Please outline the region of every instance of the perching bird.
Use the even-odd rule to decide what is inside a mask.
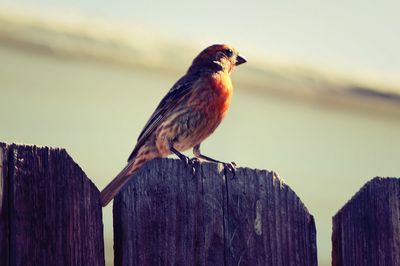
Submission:
[[[194,157],[215,162],[220,162],[209,157],[202,155],[200,151],[200,143],[216,129],[225,116],[229,108],[232,95],[232,85],[230,75],[235,66],[245,63],[246,59],[240,55],[232,46],[221,44],[216,44],[205,49],[193,60],[192,64],[185,75],[177,81],[162,100],[144,127],[138,138],[136,145],[128,159],[128,164],[101,193],[102,206],[106,206],[129,180],[134,172],[138,170],[145,162],[157,157],[165,157],[174,153],[187,164],[193,163],[193,159],[190,159],[180,152],[193,148]]]

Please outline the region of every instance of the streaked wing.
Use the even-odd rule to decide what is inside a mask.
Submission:
[[[157,127],[161,123],[163,122],[167,114],[171,112],[177,105],[175,104],[181,99],[193,88],[193,84],[198,81],[198,75],[184,75],[181,79],[177,81],[160,102],[156,109],[147,122],[141,132],[138,138],[137,143],[134,149],[130,155],[128,161],[135,157],[137,152],[147,139]]]

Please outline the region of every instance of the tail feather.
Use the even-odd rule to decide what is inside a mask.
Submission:
[[[140,166],[141,165],[138,165],[136,160],[131,160],[127,165],[101,192],[101,203],[103,207],[107,205],[118,193],[122,188],[130,179],[132,175]]]
[[[160,154],[155,146],[144,145],[139,149],[137,156],[130,160],[128,163],[120,173],[105,187],[101,193],[101,203],[103,207],[107,205],[119,192],[122,188],[130,179],[135,172],[147,161],[160,156]]]

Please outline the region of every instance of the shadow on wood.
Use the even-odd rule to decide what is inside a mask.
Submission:
[[[367,183],[361,189],[333,218],[332,248],[332,265],[336,266],[347,265],[400,265],[400,179],[396,178],[381,178],[377,177]]]
[[[113,214],[114,218],[114,235],[115,265],[287,265],[317,265],[316,234],[314,220],[296,194],[272,172],[239,168],[234,178],[225,175],[219,164],[202,163],[195,177],[179,160],[165,159],[156,159],[145,164],[132,180],[114,200]]]
[[[102,214],[99,197],[99,192],[95,186],[64,150],[17,145],[7,145],[0,143],[0,257],[1,265],[104,265],[104,248]]]

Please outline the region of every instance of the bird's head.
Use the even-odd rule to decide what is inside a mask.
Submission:
[[[223,44],[215,44],[204,49],[193,61],[189,71],[203,70],[222,71],[229,73],[233,70],[234,67],[247,62],[245,58],[241,56],[235,48],[229,45]]]

